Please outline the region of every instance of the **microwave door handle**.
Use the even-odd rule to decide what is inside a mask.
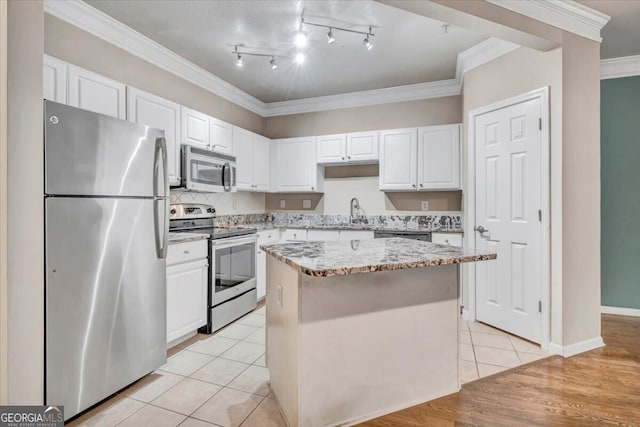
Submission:
[[[222,170],[222,182],[224,191],[226,192],[230,191],[231,186],[231,182],[230,164],[228,163],[224,163]],[[227,174],[229,175],[227,178]]]
[[[227,165],[227,163],[225,163],[222,165],[221,178],[221,182],[224,190],[226,191],[225,177],[225,173]]]

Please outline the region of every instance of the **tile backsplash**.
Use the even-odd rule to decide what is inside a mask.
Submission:
[[[264,193],[239,192],[231,193],[209,193],[192,191],[176,190],[170,190],[170,204],[183,203],[200,203],[214,206],[219,215],[265,213],[265,197]]]

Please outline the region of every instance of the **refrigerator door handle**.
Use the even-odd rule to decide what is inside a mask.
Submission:
[[[167,193],[169,185],[167,172],[168,168],[166,141],[164,137],[156,138],[155,154],[154,159],[154,176],[153,181],[154,189],[154,196],[159,197],[168,197]],[[162,194],[159,194],[158,183],[158,175],[160,172],[160,167],[162,170],[162,186],[163,184]]]
[[[157,257],[163,259],[167,257],[168,243],[168,228],[167,199],[154,199],[154,223]],[[162,210],[162,218],[160,218],[159,208]]]

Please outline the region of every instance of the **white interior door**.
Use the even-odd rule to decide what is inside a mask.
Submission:
[[[541,339],[541,315],[539,307],[541,296],[541,236],[542,226],[540,221],[541,195],[541,153],[542,133],[540,129],[542,103],[540,98],[535,98],[475,116],[476,182],[475,222],[478,228],[483,227],[484,232],[476,231],[476,248],[497,253],[497,260],[476,264],[476,316],[478,320],[539,343]]]

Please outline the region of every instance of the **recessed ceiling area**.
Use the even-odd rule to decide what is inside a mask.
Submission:
[[[351,1],[308,1],[284,0],[247,1],[84,0],[89,4],[245,92],[266,103],[385,88],[455,78],[457,54],[489,37],[452,25],[444,32],[442,22],[369,0]],[[295,64],[296,49],[293,42],[302,8],[307,21],[366,32],[372,26],[374,48],[368,50],[362,45],[363,35],[334,30],[335,43],[327,44],[327,29],[305,25],[308,36],[304,65]],[[243,67],[237,67],[233,49],[236,44],[240,50],[279,56],[277,70],[271,70],[270,57],[243,56]]]

